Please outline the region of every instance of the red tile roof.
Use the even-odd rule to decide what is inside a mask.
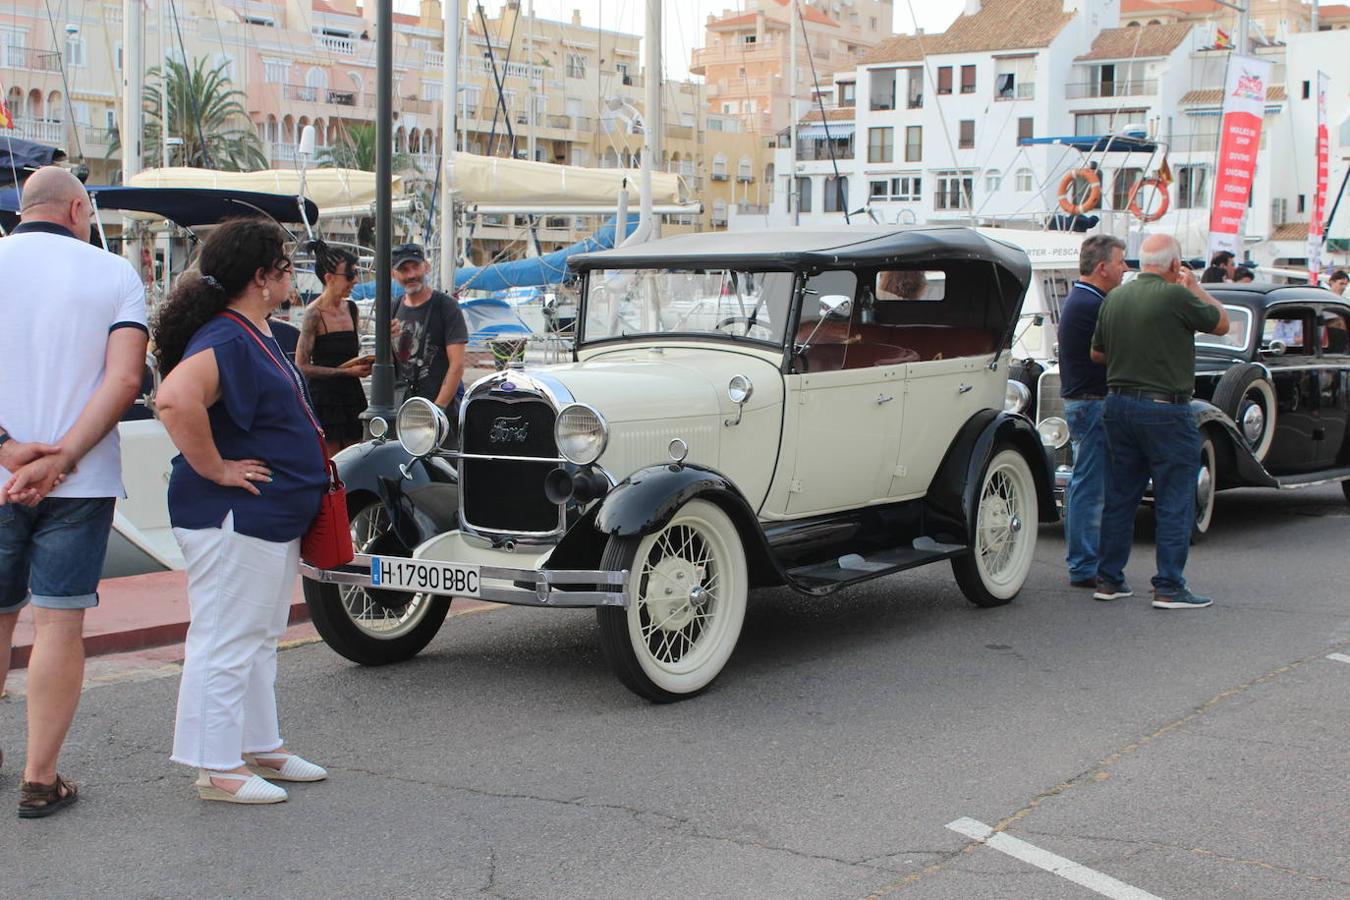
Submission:
[[[1048,46],[1076,14],[1063,11],[1062,0],[985,0],[979,12],[958,17],[944,33],[920,35],[898,35],[884,41],[861,59],[862,64],[920,61],[925,55],[998,51],[1041,48]]]
[[[1192,26],[1188,22],[1164,25],[1151,25],[1105,29],[1096,36],[1088,53],[1076,57],[1077,61],[1146,58],[1164,57],[1171,53],[1190,33]]]
[[[863,65],[878,63],[901,62],[917,62],[923,59],[923,49],[933,52],[938,52],[935,48],[940,45],[942,34],[920,36],[896,35],[885,40],[865,54],[858,62]]]
[[[824,121],[854,121],[856,108],[848,107],[825,109]],[[817,108],[808,112],[802,119],[802,123],[822,122],[821,110]]]
[[[800,7],[803,18],[808,21],[830,26],[837,27],[838,22],[813,7],[803,5]],[[774,0],[780,6],[788,7],[788,0]]]
[[[1295,241],[1302,242],[1307,240],[1309,226],[1307,222],[1288,222],[1275,225],[1272,231],[1270,240],[1281,241]]]
[[[1179,104],[1189,106],[1221,106],[1223,101],[1223,91],[1221,87],[1211,89],[1194,89],[1187,92],[1180,98]],[[1286,99],[1286,93],[1283,85],[1274,85],[1267,88],[1266,97],[1267,102],[1282,101]]]

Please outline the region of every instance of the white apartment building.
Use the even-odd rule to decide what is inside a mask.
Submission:
[[[1057,212],[1060,179],[1090,159],[1101,166],[1100,228],[1137,242],[1145,232],[1175,233],[1189,254],[1205,253],[1224,80],[1230,52],[1215,48],[1214,23],[1184,22],[1120,26],[1118,0],[968,0],[964,14],[943,34],[896,36],[865,57],[853,72],[835,75],[834,108],[805,115],[792,141],[781,140],[774,162],[779,184],[767,215],[732,218],[732,228],[796,223],[813,226],[853,223],[1044,222]],[[1343,34],[1292,34],[1287,45],[1271,42],[1253,50],[1274,63],[1246,236],[1249,254],[1263,262],[1301,260],[1312,187],[1312,102],[1302,95],[1317,68],[1333,76],[1331,193],[1338,189],[1350,147],[1346,86],[1350,81]],[[1022,143],[1026,139],[1111,134],[1130,126],[1155,139],[1161,152],[1084,153],[1066,146]],[[1132,186],[1159,169],[1164,147],[1171,176],[1166,214],[1150,224],[1127,212]],[[1138,196],[1146,210],[1154,210],[1160,198],[1145,187]],[[1338,222],[1331,237],[1350,230]]]

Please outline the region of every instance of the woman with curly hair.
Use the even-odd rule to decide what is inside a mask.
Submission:
[[[360,415],[367,407],[367,400],[360,380],[371,373],[371,361],[359,356],[360,319],[356,304],[348,298],[357,277],[357,258],[350,252],[315,241],[310,245],[315,255],[315,273],[324,285],[323,291],[306,309],[296,352],[297,365],[309,380],[317,415],[324,429],[328,452],[332,454],[361,440],[363,431]]]
[[[327,771],[287,751],[279,732],[274,688],[278,640],[285,630],[298,567],[300,539],[317,512],[327,484],[322,438],[301,376],[272,337],[266,316],[289,294],[292,265],[285,252],[286,233],[272,221],[240,218],[220,225],[203,243],[196,274],[185,274],[159,313],[154,326],[155,350],[164,378],[156,398],[160,418],[181,454],[173,459],[167,502],[174,534],[186,560],[191,614],[177,712],[172,760],[200,769],[196,785],[201,798],[236,803],[275,803],[287,799],[287,792],[270,781],[321,781]]]

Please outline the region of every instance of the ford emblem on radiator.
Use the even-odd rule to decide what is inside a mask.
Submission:
[[[528,425],[523,416],[509,417],[504,416],[495,418],[489,434],[489,443],[524,443],[528,436]]]

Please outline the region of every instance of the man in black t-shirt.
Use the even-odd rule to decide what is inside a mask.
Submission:
[[[393,248],[393,276],[404,289],[404,295],[395,308],[392,326],[393,353],[401,391],[400,402],[416,396],[431,400],[446,411],[453,424],[457,423],[458,401],[463,392],[462,380],[468,336],[466,324],[456,301],[447,294],[432,289],[427,278],[430,268],[421,245],[403,244]]]

